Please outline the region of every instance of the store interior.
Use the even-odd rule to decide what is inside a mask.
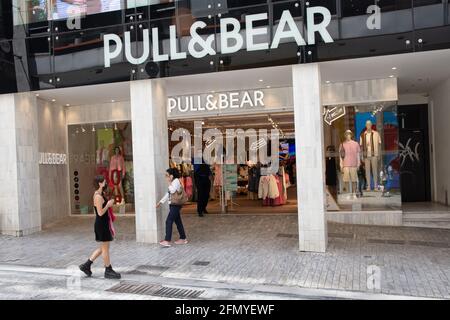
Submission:
[[[184,129],[194,133],[194,121],[201,121],[203,131],[210,129],[217,129],[225,136],[226,130],[244,130],[253,129],[256,133],[263,129],[269,131],[275,129],[280,132],[278,153],[279,157],[279,170],[271,174],[261,174],[261,168],[262,164],[249,161],[243,163],[230,165],[220,161],[208,164],[210,175],[207,182],[203,179],[199,179],[196,173],[200,166],[193,164],[194,160],[178,163],[171,161],[171,167],[177,168],[182,176],[182,182],[189,199],[182,212],[186,214],[198,213],[197,203],[200,193],[205,193],[204,188],[210,191],[207,212],[211,214],[225,213],[230,214],[288,214],[297,212],[297,195],[295,170],[295,144],[293,112],[268,114],[264,113],[244,116],[231,116],[209,117],[204,119],[169,120],[169,134],[179,129]],[[246,139],[245,146],[248,158],[248,150],[252,147],[250,139]],[[273,183],[275,192],[263,192],[269,185]],[[171,151],[178,141],[169,141]],[[230,175],[238,178],[234,181],[229,181]],[[233,151],[236,155],[237,144],[235,143]],[[209,141],[203,141],[203,150]],[[227,151],[225,147],[222,153],[226,154]]]

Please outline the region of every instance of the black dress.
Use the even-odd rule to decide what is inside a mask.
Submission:
[[[113,240],[113,237],[110,229],[109,216],[108,212],[106,212],[101,216],[97,213],[97,209],[94,205],[94,209],[96,216],[94,227],[96,240],[98,242],[108,242]],[[109,201],[103,196],[104,201],[102,207],[104,209],[107,203]]]

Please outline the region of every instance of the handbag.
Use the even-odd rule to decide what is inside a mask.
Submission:
[[[179,188],[181,189],[180,191],[176,191],[175,193],[170,194],[170,204],[175,205],[181,206],[185,204],[188,200],[188,197],[183,187]]]

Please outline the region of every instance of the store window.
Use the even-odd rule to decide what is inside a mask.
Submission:
[[[69,170],[71,185],[70,191],[71,207],[71,214],[93,214],[92,197],[94,191],[93,180],[97,175],[103,175],[107,182],[108,187],[105,192],[107,197],[115,200],[114,212],[121,214],[134,213],[134,191],[133,168],[132,133],[130,121],[121,123],[113,123],[70,125],[68,129],[69,135]]]
[[[400,179],[400,157],[398,145],[398,132],[397,109],[396,104],[384,103],[349,106],[333,106],[325,107],[324,114],[324,132],[326,159],[326,182],[329,199],[328,207],[330,211],[362,211],[385,210],[399,210],[401,206]]]

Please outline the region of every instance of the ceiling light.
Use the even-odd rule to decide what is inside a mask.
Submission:
[[[38,97],[41,95],[38,93],[36,93],[35,96]]]
[[[56,102],[56,99],[53,99],[50,101],[55,102]]]
[[[110,101],[113,103],[116,101],[113,99]]]
[[[263,82],[264,80],[263,79],[259,79],[259,82]]]
[[[331,82],[328,80],[325,82],[328,84]]]
[[[388,77],[393,78],[394,78],[394,75],[391,75]]]
[[[270,86],[266,86],[267,89],[270,89],[272,87]]]
[[[397,67],[392,67],[392,70],[397,70]]]
[[[66,107],[70,107],[70,104],[66,104]]]

